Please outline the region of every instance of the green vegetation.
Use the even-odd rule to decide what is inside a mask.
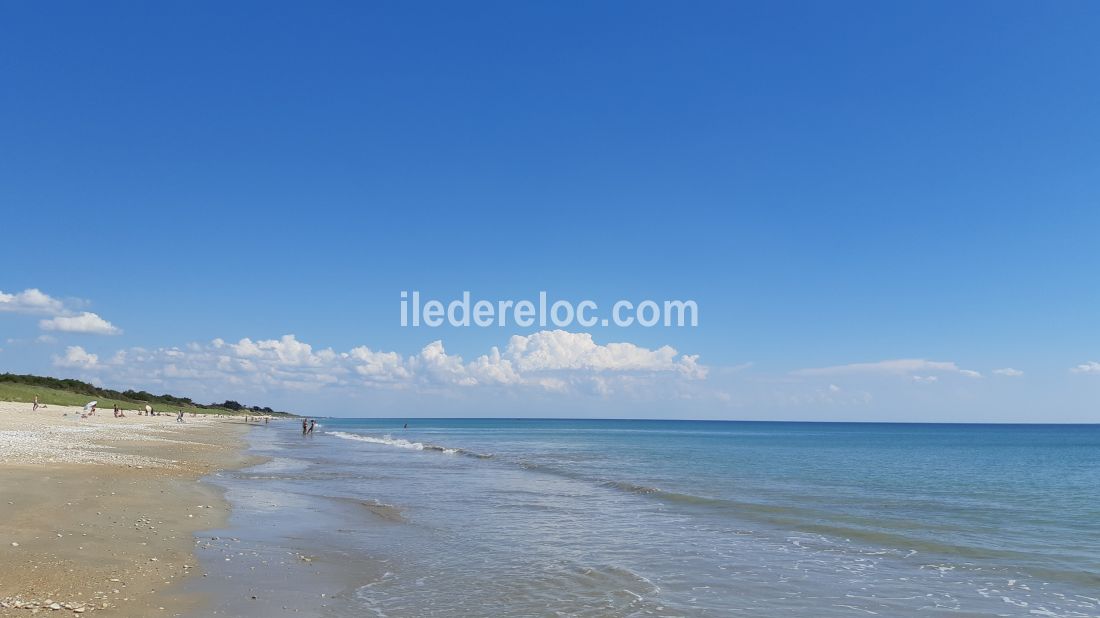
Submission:
[[[289,413],[273,411],[270,407],[246,406],[231,400],[219,403],[205,404],[195,403],[189,398],[166,394],[156,395],[143,391],[119,391],[97,387],[83,381],[31,375],[0,373],[0,401],[32,402],[37,395],[41,404],[53,405],[82,406],[90,400],[98,400],[99,409],[111,409],[116,404],[124,410],[143,410],[147,403],[157,412],[175,412],[181,409],[186,413],[248,415],[295,416]]]

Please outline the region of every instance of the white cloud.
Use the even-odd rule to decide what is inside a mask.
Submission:
[[[992,370],[992,373],[996,375],[1010,377],[1018,377],[1024,375],[1023,371],[1012,368],[1001,368]]]
[[[913,383],[934,383],[938,381],[938,376],[925,376],[916,375],[912,376]]]
[[[240,357],[265,359],[277,365],[291,367],[316,367],[322,365],[325,361],[334,357],[335,353],[331,349],[321,350],[315,354],[310,344],[298,341],[292,333],[277,340],[263,340],[254,342],[247,338],[241,340],[236,344],[228,344]],[[216,346],[219,340],[213,342]],[[196,346],[195,350],[202,349]]]
[[[805,376],[837,376],[866,374],[889,375],[916,378],[917,374],[940,373],[954,373],[968,377],[976,378],[982,376],[978,371],[959,368],[955,362],[933,361],[921,359],[897,359],[866,363],[857,363],[817,368],[802,369],[793,372],[794,375]]]
[[[358,346],[341,357],[350,360],[354,372],[362,379],[368,382],[385,383],[391,383],[406,380],[412,376],[405,366],[402,356],[394,352],[376,352],[365,346]]]
[[[707,370],[697,364],[698,356],[679,355],[675,349],[667,345],[655,350],[640,347],[628,342],[597,345],[589,333],[574,333],[562,330],[542,331],[526,336],[514,335],[510,340],[503,357],[511,362],[520,372],[556,370],[623,371],[676,371],[693,378],[704,378]]]
[[[412,373],[416,375],[422,381],[437,385],[449,385],[472,386],[479,384],[477,377],[472,374],[459,356],[448,355],[445,350],[442,341],[437,340],[424,347],[419,354],[410,358],[407,363]]]
[[[120,350],[96,368],[105,369],[113,380],[140,386],[187,380],[238,386],[249,385],[262,389],[316,389],[330,386],[407,389],[417,389],[435,392],[482,387],[528,388],[550,392],[590,393],[600,396],[648,392],[659,379],[664,387],[676,382],[692,382],[704,378],[708,372],[695,355],[682,355],[668,345],[652,350],[629,343],[597,344],[590,335],[560,331],[542,331],[531,335],[512,337],[503,351],[496,347],[471,361],[447,352],[442,341],[431,341],[417,353],[407,356],[360,346],[341,353],[328,348],[317,349],[291,335],[265,340],[242,339],[232,344],[221,339],[177,348]]]
[[[53,364],[58,367],[89,369],[98,368],[98,355],[89,353],[79,346],[70,346],[66,348],[65,355],[61,357],[55,356],[53,360]]]
[[[6,312],[45,315],[51,317],[39,321],[39,326],[42,330],[77,333],[111,335],[121,334],[121,330],[95,313],[87,312],[77,312],[65,303],[42,292],[36,288],[30,288],[18,293],[5,293],[0,290],[0,312]],[[82,301],[72,301],[78,306],[83,305]]]
[[[55,315],[64,312],[64,304],[59,300],[55,299],[35,288],[30,288],[21,292],[10,294],[0,291],[0,312],[12,312],[36,314]]]
[[[1084,363],[1070,369],[1071,373],[1090,374],[1100,374],[1100,362],[1092,361]]]
[[[111,335],[121,334],[122,330],[92,312],[84,312],[78,315],[68,316],[58,316],[53,318],[40,320],[39,325],[42,330],[76,333]]]

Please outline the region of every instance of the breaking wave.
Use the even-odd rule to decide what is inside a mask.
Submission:
[[[433,451],[451,455],[460,455],[483,459],[491,458],[492,454],[479,453],[460,448],[452,448],[428,443],[412,441],[400,438],[395,438],[388,434],[380,437],[338,431],[326,432],[332,436],[344,439],[389,446],[411,450],[426,451]]]

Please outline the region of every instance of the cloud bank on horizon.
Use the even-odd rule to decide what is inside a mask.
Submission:
[[[992,378],[1021,379],[1025,371],[1010,367],[992,368],[985,373],[948,361],[908,358],[804,368],[781,372],[756,372],[752,362],[730,367],[708,367],[697,354],[683,353],[669,345],[652,348],[625,341],[598,343],[590,333],[548,330],[512,335],[505,344],[468,359],[448,352],[441,338],[427,343],[417,353],[405,354],[358,345],[340,352],[330,347],[319,348],[290,334],[270,339],[243,338],[231,343],[220,338],[173,347],[148,348],[132,346],[105,351],[85,348],[86,343],[58,342],[57,337],[120,334],[123,330],[92,312],[77,310],[78,301],[63,302],[33,287],[18,293],[0,293],[0,312],[40,316],[39,328],[49,333],[34,340],[38,345],[65,345],[63,352],[51,355],[52,368],[76,371],[81,377],[127,388],[217,392],[230,396],[241,391],[267,394],[384,391],[450,397],[479,392],[537,393],[543,396],[603,400],[675,400],[703,402],[725,408],[823,406],[834,408],[868,407],[876,399],[867,384],[912,384],[923,390],[955,377],[957,386]],[[1068,374],[1100,374],[1100,362],[1088,361],[1068,368]]]
[[[330,348],[317,349],[289,334],[277,339],[255,340],[246,337],[234,343],[220,339],[178,347],[149,350],[138,347],[119,350],[104,360],[80,346],[68,346],[63,355],[54,356],[54,366],[93,372],[126,382],[141,381],[165,384],[174,381],[207,381],[235,386],[248,385],[272,389],[309,390],[330,387],[413,389],[434,392],[477,387],[520,387],[560,393],[591,393],[607,396],[626,391],[629,385],[639,380],[698,381],[706,379],[708,368],[698,363],[698,356],[682,354],[668,345],[653,350],[625,342],[598,345],[589,334],[555,330],[512,336],[503,350],[496,347],[470,361],[448,353],[440,339],[425,345],[418,353],[406,356],[359,346],[340,353]]]

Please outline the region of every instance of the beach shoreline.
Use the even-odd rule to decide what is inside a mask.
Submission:
[[[206,599],[181,587],[187,579],[202,576],[195,554],[195,532],[225,525],[230,508],[221,488],[199,480],[215,472],[256,463],[244,453],[242,438],[249,426],[239,417],[189,416],[178,424],[174,415],[113,417],[109,409],[83,420],[78,407],[52,406],[34,411],[25,403],[0,402],[0,562],[12,567],[0,570],[0,616],[17,616],[52,610],[71,614],[104,613],[108,615],[183,615],[201,609]]]

